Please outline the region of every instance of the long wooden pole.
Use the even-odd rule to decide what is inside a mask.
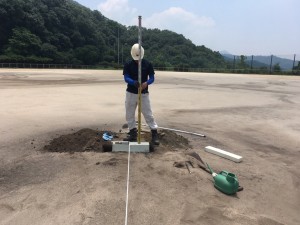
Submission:
[[[141,83],[142,85],[141,70],[141,50],[142,41],[141,26],[141,22],[142,18],[140,15],[138,18],[138,35],[139,53],[138,70],[138,79],[139,83],[138,96],[138,144],[142,143],[141,142],[141,112],[142,102],[141,96],[142,88]]]

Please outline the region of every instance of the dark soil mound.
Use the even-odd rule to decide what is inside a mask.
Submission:
[[[102,137],[102,136],[105,131],[98,131],[90,129],[83,129],[71,134],[63,135],[50,141],[49,145],[44,146],[44,150],[45,150],[53,152],[78,152],[91,151],[102,152],[102,148],[104,141]]]
[[[175,132],[171,131],[167,131],[167,130],[160,133],[160,139],[162,144],[168,146],[172,148],[185,148],[190,147],[189,144],[189,140],[184,137],[180,135],[177,135]]]
[[[117,133],[110,131],[101,131],[85,128],[73,133],[61,136],[53,139],[48,145],[44,146],[43,150],[54,152],[70,152],[68,153],[91,151],[98,152],[102,152],[111,151],[111,141],[105,141],[102,137],[105,132],[107,132],[113,135],[113,141],[120,141],[127,136],[123,133]],[[187,139],[171,131],[159,131],[160,146],[155,147],[155,150],[164,151],[168,151],[190,147]],[[150,150],[153,151],[154,147],[151,143],[151,133],[147,132],[141,132],[141,137],[142,141],[150,142]]]

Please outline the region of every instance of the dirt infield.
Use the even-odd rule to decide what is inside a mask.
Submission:
[[[156,71],[156,82],[150,88],[153,111],[159,126],[205,134],[206,138],[188,134],[169,132],[159,129],[162,145],[149,154],[132,154],[130,161],[130,174],[128,224],[138,225],[149,224],[179,225],[198,224],[210,225],[219,224],[275,225],[282,224],[293,225],[300,224],[299,210],[300,206],[300,140],[300,77],[191,73],[174,73]],[[121,126],[125,123],[124,116],[125,85],[120,71],[76,70],[42,70],[0,69],[0,225],[41,225],[68,224],[77,225],[124,224],[125,212],[126,186],[128,155],[124,153],[103,152],[101,140],[103,131],[114,132],[116,139],[122,139],[128,131]],[[212,176],[199,167],[189,167],[191,173],[184,167],[174,166],[174,162],[183,162],[191,160],[187,153],[195,152],[216,171],[226,170],[235,173],[244,190],[232,196],[226,195],[214,188]],[[244,157],[242,163],[235,163],[203,151],[208,145],[223,149]],[[145,140],[150,140],[147,128],[143,128]]]

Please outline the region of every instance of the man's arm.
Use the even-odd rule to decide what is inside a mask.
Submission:
[[[129,84],[130,85],[132,85],[138,88],[139,86],[139,82],[132,79],[131,78],[128,74],[124,74],[124,78],[125,82]]]
[[[155,79],[154,76],[154,74],[150,74],[149,77],[149,78],[146,82],[142,83],[142,89],[143,91],[146,87],[147,89],[147,86],[153,83]]]
[[[133,79],[132,80],[128,74],[124,74],[124,78],[125,82],[129,84],[134,86],[135,81]]]
[[[151,63],[149,63],[148,71],[149,77],[149,79],[147,81],[147,85],[148,85],[152,84],[155,80],[154,74],[155,74],[153,67]]]
[[[149,85],[153,83],[155,80],[154,74],[150,74],[149,77],[148,81],[147,79],[147,84]]]

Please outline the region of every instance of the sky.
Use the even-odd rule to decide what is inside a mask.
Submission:
[[[100,11],[105,17],[118,22],[123,25],[128,26],[138,25],[138,16],[142,16],[142,26],[149,29],[156,28],[163,30],[170,30],[183,35],[190,40],[196,45],[203,45],[215,51],[223,52],[224,51],[236,55],[269,55],[292,56],[295,54],[300,58],[300,0],[153,0],[149,1],[133,0],[74,0],[90,9]]]

